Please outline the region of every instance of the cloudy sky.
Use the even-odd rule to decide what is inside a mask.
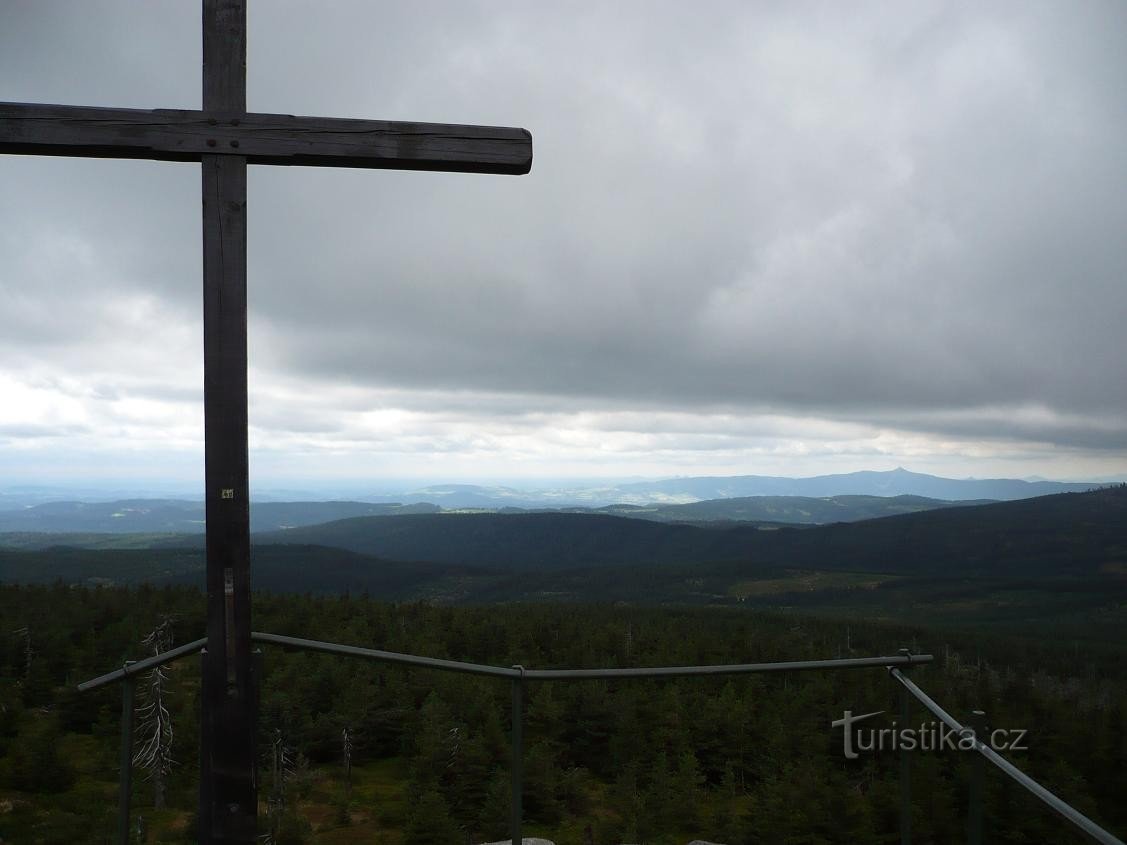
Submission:
[[[1094,478],[1127,474],[1127,51],[1127,5],[1120,0],[1039,2],[461,2],[251,2],[248,59],[249,110],[327,116],[524,126],[534,134],[534,171],[525,177],[253,167],[248,178],[252,482],[414,478],[433,480],[742,473],[800,475],[902,466],[947,475]],[[199,165],[0,156],[0,482],[110,478],[199,483],[202,478],[202,353]],[[193,2],[6,0],[0,10],[0,100],[148,108],[200,108],[200,8]]]

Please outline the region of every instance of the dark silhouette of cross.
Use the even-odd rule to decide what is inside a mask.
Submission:
[[[469,172],[521,175],[531,170],[532,136],[524,129],[301,117],[246,112],[246,0],[203,0],[203,110],[142,110],[0,103],[0,153],[150,159],[201,163],[203,196],[207,649],[203,672],[201,743],[200,841],[206,843],[253,843],[256,836],[257,787],[255,769],[256,698],[251,657],[247,427],[246,170],[247,163]]]

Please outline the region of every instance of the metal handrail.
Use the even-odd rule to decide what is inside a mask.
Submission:
[[[251,632],[252,641],[293,648],[406,665],[472,674],[509,678],[519,677],[520,673],[513,669],[450,660],[398,653],[259,632]]]
[[[895,667],[889,667],[890,674],[937,718],[961,736],[969,737],[974,736],[974,748],[988,761],[1055,811],[1098,842],[1108,845],[1126,845],[1122,841],[1031,778],[975,736],[974,730],[961,724]]]
[[[944,723],[961,735],[969,731],[905,676],[901,670],[935,661],[931,654],[913,654],[902,648],[896,656],[696,666],[531,670],[519,665],[502,667],[379,650],[253,631],[251,641],[284,647],[425,668],[510,679],[512,686],[513,753],[512,843],[521,843],[522,800],[521,785],[523,686],[528,681],[650,678],[723,675],[837,669],[885,668],[898,683]],[[143,660],[126,663],[123,667],[77,685],[80,692],[94,689],[119,681],[123,682],[122,768],[118,842],[128,842],[130,759],[134,675],[206,649],[207,639],[202,638]],[[976,738],[975,748],[988,760],[1070,822],[1103,845],[1127,845],[1032,779]],[[901,842],[911,842],[909,764],[902,751],[901,760],[902,803],[901,820]],[[907,699],[902,702],[906,719]]]
[[[85,682],[78,684],[77,689],[82,692],[98,688],[115,682],[122,681],[132,676],[170,662],[182,657],[199,651],[207,646],[207,638],[203,637],[170,650],[142,660],[128,663],[120,669],[107,673]]]
[[[769,672],[883,667],[929,663],[934,659],[932,655],[902,655],[878,657],[763,663],[667,667],[638,667],[609,669],[541,670],[499,667],[398,653],[252,631],[252,641],[326,653],[429,668],[513,679],[545,681],[650,677],[673,677],[699,675],[724,675]]]

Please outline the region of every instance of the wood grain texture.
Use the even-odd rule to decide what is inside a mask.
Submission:
[[[205,154],[244,156],[250,164],[424,170],[521,175],[530,172],[532,161],[532,134],[519,128],[327,118],[255,113],[243,114],[228,107],[214,111],[122,109],[11,103],[0,103],[0,153],[151,159],[174,161],[200,161]]]
[[[204,0],[202,7],[203,55],[202,78],[202,104],[205,111],[223,111],[235,114],[246,113],[246,0]]]
[[[206,555],[208,656],[205,664],[201,718],[200,840],[211,845],[250,845],[257,839],[257,788],[255,743],[257,716],[251,664],[251,614],[247,380],[247,159],[240,154],[205,154],[200,157],[202,174]],[[203,107],[240,115],[245,111],[246,0],[205,0],[203,7]]]
[[[205,156],[202,165],[203,203],[203,254],[206,558],[208,654],[201,735],[201,840],[206,827],[212,843],[254,842],[257,799],[254,741],[256,718],[251,670],[251,639],[247,379],[246,163],[236,156]]]
[[[524,129],[494,127],[246,114],[246,0],[203,0],[203,110],[140,110],[0,102],[0,153],[201,162],[203,177],[203,259],[207,617],[208,645],[202,666],[199,840],[206,845],[251,845],[256,839],[257,790],[255,745],[257,700],[250,637],[251,627],[247,391],[247,293],[246,247],[247,163],[465,172],[520,175],[531,171],[532,136]]]

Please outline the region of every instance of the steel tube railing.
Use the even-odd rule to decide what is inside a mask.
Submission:
[[[900,811],[899,816],[901,845],[911,845],[912,816],[911,811],[911,758],[907,749],[902,747],[900,751],[900,771],[899,775],[900,797]],[[901,724],[908,726],[910,715],[910,696],[906,689],[901,688],[900,714]],[[900,649],[901,656],[909,654],[908,649]]]
[[[132,765],[135,679],[130,672],[124,677],[122,687],[122,722],[119,767],[119,796],[117,838],[118,845],[129,845],[129,826],[132,780]],[[128,660],[122,668],[129,669],[134,662]]]
[[[523,690],[525,671],[523,666],[515,665],[511,667],[519,673],[512,681],[511,787],[512,791],[511,806],[511,835],[513,845],[518,845],[523,842],[522,828],[523,814]]]
[[[988,761],[1052,809],[1095,840],[1106,845],[1126,845],[1122,841],[1038,783],[996,752],[980,739],[975,737],[975,749]],[[937,718],[957,733],[964,736],[973,734],[940,706],[898,669],[891,667],[888,672]]]
[[[150,669],[173,661],[183,656],[197,652],[206,646],[207,638],[201,638],[168,651],[145,659],[128,664],[122,668],[79,684],[77,688],[79,692],[89,691],[122,680]]]
[[[272,644],[286,647],[392,663],[495,677],[516,678],[521,674],[514,669],[391,652],[259,632],[251,632],[252,641]]]
[[[982,845],[983,812],[985,759],[979,754],[971,764],[970,785],[968,798],[967,837],[968,845]],[[977,740],[987,736],[986,718],[983,710],[974,710],[970,716],[971,727]],[[900,688],[906,692],[906,688]]]
[[[251,637],[253,641],[379,661],[481,675],[542,681],[597,679],[601,680],[649,677],[653,678],[815,670],[887,667],[933,662],[933,655],[903,655],[880,657],[701,666],[614,668],[610,669],[542,670],[508,668],[418,656],[252,631]]]
[[[832,670],[883,667],[933,662],[933,655],[898,656],[740,664],[725,664],[705,666],[656,667],[639,667],[604,669],[554,670],[526,670],[525,679],[542,681],[565,680],[652,678],[698,676],[711,676],[758,673],[816,670]]]
[[[509,679],[512,685],[512,843],[521,842],[522,810],[523,703],[525,681],[595,680],[727,675],[795,671],[854,669],[885,667],[902,688],[901,717],[907,724],[909,693],[945,724],[962,735],[967,730],[903,674],[912,666],[934,662],[931,654],[912,654],[903,648],[896,656],[697,666],[530,670],[518,665],[508,668],[406,654],[253,631],[251,641],[310,651],[418,667]],[[133,676],[205,648],[207,640],[202,638],[79,684],[78,691],[90,690],[124,680],[122,765],[120,805],[127,814],[131,759],[127,760],[126,750],[131,744]],[[1103,845],[1127,845],[1033,780],[976,738],[975,746],[981,755],[1081,830]],[[901,841],[908,844],[911,839],[910,788],[910,763],[902,751],[901,764]],[[974,821],[981,809],[974,808],[969,833],[973,837]],[[980,801],[980,794],[971,799]]]
[[[399,653],[260,632],[251,632],[252,641],[285,647],[410,666],[511,679],[512,685],[512,754],[511,771],[512,791],[511,822],[512,842],[516,845],[522,840],[523,698],[525,681],[590,680],[707,676],[776,672],[907,666],[932,662],[932,655],[912,655],[903,650],[898,656],[700,666],[562,670],[529,670],[519,665],[508,668]],[[203,638],[79,684],[79,691],[94,689],[118,681],[125,681],[131,699],[133,675],[205,648],[207,640]],[[129,768],[123,755],[122,784],[122,805],[127,825]],[[123,750],[131,741],[131,732],[126,736],[123,708]]]

